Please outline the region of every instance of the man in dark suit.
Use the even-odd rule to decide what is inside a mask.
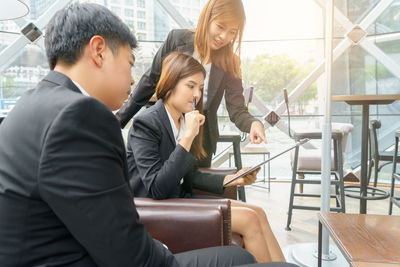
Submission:
[[[46,28],[45,46],[51,72],[33,89],[26,92],[0,126],[0,138],[2,145],[0,152],[0,266],[183,266],[229,266],[253,261],[253,257],[242,249],[230,247],[212,248],[173,255],[159,242],[152,239],[139,220],[128,183],[126,155],[118,121],[111,111],[119,108],[130,92],[130,87],[134,82],[131,76],[131,68],[135,62],[132,50],[138,43],[127,26],[107,9],[96,4],[76,4],[57,12]]]

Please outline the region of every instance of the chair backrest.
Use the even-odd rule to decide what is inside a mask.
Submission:
[[[354,127],[352,124],[346,123],[332,123],[332,130],[338,130],[342,132],[343,133],[342,142],[342,148],[343,154],[346,150],[346,147],[348,135],[353,131]]]
[[[370,148],[371,158],[374,158],[379,157],[379,150],[377,134],[377,129],[381,128],[381,122],[378,120],[371,120],[369,124],[369,136]]]

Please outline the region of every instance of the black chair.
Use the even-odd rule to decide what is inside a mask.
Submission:
[[[397,207],[400,207],[400,196],[398,197],[394,196],[395,182],[395,180],[400,181],[400,174],[396,172],[396,166],[399,161],[400,161],[400,157],[398,157],[398,145],[400,134],[400,130],[399,130],[395,132],[395,146],[392,163],[393,163],[392,173],[391,186],[390,196],[389,211],[389,215],[392,215],[392,207],[394,203]]]
[[[387,165],[393,163],[393,155],[391,152],[381,151],[379,149],[379,144],[377,134],[377,129],[381,129],[381,122],[378,120],[371,120],[369,126],[369,141],[370,145],[369,154],[369,159],[368,184],[369,184],[372,172],[372,168],[374,168],[374,187],[377,187],[378,175],[382,168]],[[400,158],[398,158],[396,162],[400,162]]]
[[[235,166],[237,170],[238,170],[242,169],[242,164],[240,148],[241,137],[239,133],[221,133],[218,139],[218,142],[228,142],[232,143],[234,155]],[[245,190],[244,186],[239,186],[237,190],[238,190],[238,199],[244,202],[246,202]]]
[[[235,164],[236,169],[238,170],[242,169],[241,151],[240,146],[240,142],[242,141],[242,137],[247,137],[246,136],[245,132],[243,136],[242,136],[238,133],[224,133],[222,132],[219,137],[217,142],[231,142],[233,147],[233,151]],[[247,107],[252,101],[254,88],[252,86],[245,90],[246,106]],[[238,199],[244,202],[246,202],[245,190],[244,186],[238,186],[237,189],[238,195]]]
[[[369,126],[369,135],[368,133],[369,140],[369,165],[367,185],[365,195],[362,195],[360,185],[347,185],[345,188],[345,196],[358,199],[375,200],[381,200],[389,197],[389,193],[385,190],[377,188],[377,184],[378,174],[382,167],[392,162],[393,154],[385,152],[380,152],[379,149],[378,142],[377,133],[376,129],[380,129],[381,125],[380,121],[376,120],[371,120]],[[374,186],[369,186],[369,183],[372,171],[372,167],[376,168],[375,169]],[[388,161],[380,166],[379,161]]]
[[[296,147],[293,158],[292,165],[293,170],[287,222],[285,230],[289,231],[291,222],[293,209],[314,210],[320,210],[320,206],[294,205],[294,197],[320,197],[320,194],[311,194],[303,193],[301,189],[299,193],[295,193],[296,184],[302,185],[305,184],[321,184],[321,179],[304,179],[305,174],[321,175],[320,165],[321,157],[320,159],[321,149],[313,149],[313,152],[301,149],[302,157],[299,156],[300,148]],[[331,211],[341,212],[345,213],[345,199],[343,173],[343,147],[346,143],[342,144],[344,134],[347,136],[353,129],[352,124],[336,124],[336,126],[340,128],[332,130],[333,152],[331,174],[335,176],[331,180],[331,184],[335,186],[335,193],[330,195],[330,197],[336,199],[336,207],[331,207]],[[318,129],[312,129],[314,130],[297,131],[294,135],[295,142],[305,138],[312,139],[322,139],[322,131]],[[319,164],[316,164],[317,160],[313,155],[319,155]],[[309,158],[313,160],[310,164],[310,160],[304,160],[300,161],[301,158]],[[317,166],[310,166],[312,165],[319,165]]]

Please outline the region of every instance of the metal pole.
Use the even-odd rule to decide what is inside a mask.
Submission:
[[[332,84],[333,47],[333,26],[334,0],[326,0],[325,19],[325,69],[326,85],[325,104],[324,121],[322,129],[322,140],[323,144],[322,149],[321,174],[321,185],[322,189],[321,196],[321,212],[330,212],[330,194],[331,160],[331,106]],[[322,258],[329,260],[329,237],[325,229],[323,229],[322,236]]]

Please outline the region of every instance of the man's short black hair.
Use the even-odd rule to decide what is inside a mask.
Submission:
[[[105,7],[97,4],[87,3],[84,4],[74,4],[64,9],[58,11],[52,18],[46,27],[45,40],[46,53],[51,71],[52,71],[59,60],[69,65],[74,64],[80,57],[84,48],[89,42],[94,35],[101,35],[115,55],[121,45],[130,45],[131,49],[137,48],[137,41],[135,37],[131,32],[128,26],[122,22],[122,20]]]

